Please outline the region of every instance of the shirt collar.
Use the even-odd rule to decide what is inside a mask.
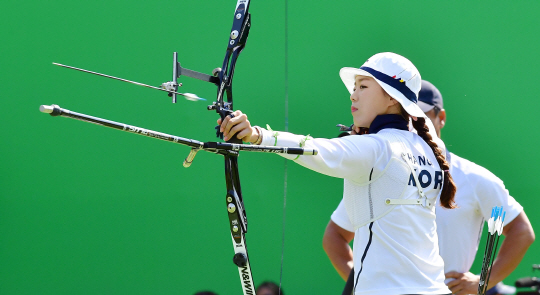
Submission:
[[[408,131],[408,122],[401,115],[393,114],[385,114],[383,115],[379,115],[374,119],[369,128],[369,133],[372,134],[378,133],[380,131],[387,128],[391,128]]]

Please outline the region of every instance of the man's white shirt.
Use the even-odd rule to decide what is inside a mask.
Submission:
[[[439,237],[440,253],[445,263],[445,271],[468,272],[474,261],[480,240],[485,221],[490,219],[493,206],[503,206],[503,210],[506,211],[505,226],[519,215],[523,208],[509,193],[502,181],[487,169],[454,154],[450,152],[449,158],[451,165],[450,172],[457,186],[457,192],[455,198],[458,209],[445,209],[440,206],[436,206],[437,230]]]

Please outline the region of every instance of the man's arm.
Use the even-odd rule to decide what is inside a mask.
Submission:
[[[491,288],[512,273],[521,261],[529,247],[535,239],[534,231],[524,211],[522,211],[518,216],[503,228],[503,234],[505,238],[501,245],[497,256],[493,264],[490,278],[488,288]],[[451,272],[446,274],[446,278],[456,278],[448,284],[453,294],[476,294],[479,282],[479,276],[473,274],[469,272],[465,273]]]
[[[349,243],[354,239],[354,232],[347,231],[339,226],[331,220],[330,220],[326,228],[323,239],[323,247],[332,264],[340,276],[346,281],[353,267],[353,253]]]
[[[514,220],[506,225],[503,229],[503,234],[506,238],[502,243],[497,257],[493,263],[490,279],[490,285],[491,287],[505,278],[512,273],[522,260],[528,248],[535,241],[535,235],[529,220],[523,210]]]

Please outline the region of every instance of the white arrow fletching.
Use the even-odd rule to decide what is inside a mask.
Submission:
[[[189,93],[184,93],[183,96],[188,100],[194,101],[203,100],[203,99],[199,97],[195,94]]]
[[[496,226],[498,235],[500,236],[502,233],[503,227],[504,225],[502,220],[500,216],[497,220]]]
[[[488,230],[490,234],[494,234],[495,230],[494,231],[495,226],[494,222],[495,224],[494,218],[490,218],[488,221]]]

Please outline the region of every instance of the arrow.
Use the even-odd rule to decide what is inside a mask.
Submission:
[[[158,90],[167,92],[171,94],[175,94],[183,96],[188,100],[194,101],[203,100],[207,100],[199,97],[195,94],[189,93],[181,93],[171,90],[173,85],[169,84],[172,82],[163,83],[162,88],[149,85],[129,80],[108,75],[87,70],[70,66],[57,63],[53,62],[53,64],[59,66],[80,71],[96,75],[113,79],[130,83],[141,86]]]

